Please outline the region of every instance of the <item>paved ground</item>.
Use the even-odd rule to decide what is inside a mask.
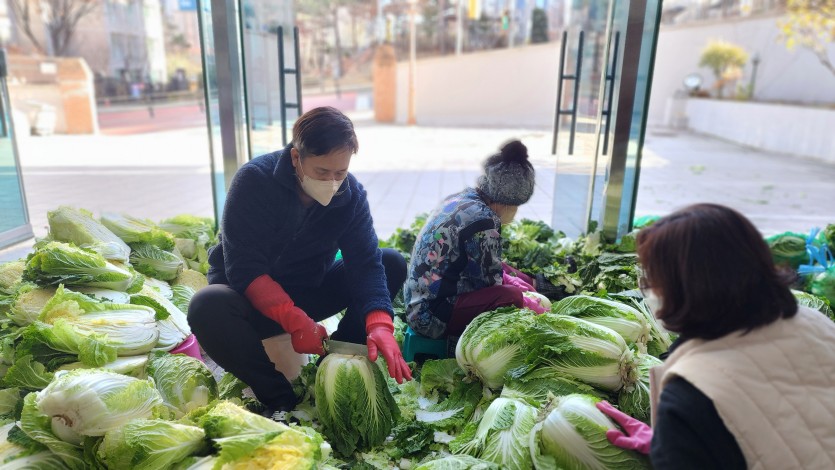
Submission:
[[[22,139],[20,146],[24,180],[31,218],[37,237],[46,234],[46,211],[63,204],[84,207],[95,212],[120,211],[157,220],[183,212],[212,216],[211,184],[206,130],[194,128],[135,135],[61,136]],[[751,150],[706,137],[686,133],[672,134],[661,130],[648,133],[637,205],[637,215],[664,214],[690,203],[709,201],[730,205],[748,215],[766,235],[786,230],[802,231],[834,221],[835,166],[817,162]],[[475,182],[482,160],[507,138],[519,137],[527,144],[537,171],[537,183],[533,199],[520,209],[518,216],[552,221],[555,159],[550,154],[550,132],[543,130],[505,129],[452,129],[379,125],[362,115],[354,115],[361,149],[352,163],[352,171],[366,187],[379,236],[386,237],[397,227],[407,225],[418,213],[431,210],[441,198]],[[0,252],[0,260],[20,256],[21,249]]]
[[[155,103],[152,108],[152,112],[146,104],[140,104],[128,106],[99,107],[98,112],[99,127],[102,134],[107,135],[121,135],[144,134],[205,126],[206,118],[202,104],[196,101],[176,103]],[[321,106],[333,106],[340,109],[351,110],[367,106],[367,92],[346,91],[338,97],[334,94],[329,95],[305,94],[303,103],[306,110]]]

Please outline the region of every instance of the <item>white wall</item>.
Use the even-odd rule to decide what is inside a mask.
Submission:
[[[552,125],[556,94],[559,54],[558,42],[531,46],[421,60],[417,61],[416,82],[416,120],[419,125],[440,126],[444,125],[471,126],[523,127],[546,128]],[[399,62],[397,77],[397,123],[406,123],[408,97],[408,62]]]
[[[765,150],[813,158],[835,163],[835,109],[801,107],[773,104],[751,103],[709,99],[688,99],[686,103],[686,112],[688,119],[688,126],[691,130],[712,135],[748,146]]]
[[[817,103],[835,103],[835,77],[822,66],[814,54],[802,48],[789,52],[779,40],[778,15],[759,19],[728,19],[706,25],[662,26],[659,36],[649,114],[649,126],[668,125],[665,121],[665,110],[668,101],[676,91],[683,89],[682,82],[686,75],[697,72],[703,77],[706,89],[714,83],[713,74],[707,69],[697,67],[701,52],[710,39],[720,39],[743,46],[751,57],[758,52],[761,58],[756,78],[755,98],[760,100]],[[751,63],[745,67],[742,83],[748,84],[751,74]],[[835,58],[835,45],[830,45],[830,57]]]
[[[559,53],[559,41],[546,44],[419,60],[417,64],[416,93],[416,117],[419,125],[444,125],[548,128],[552,125],[556,94]],[[779,40],[778,15],[764,18],[727,20],[717,23],[682,26],[663,26],[659,35],[648,118],[650,126],[668,125],[664,118],[668,103],[677,90],[683,90],[683,78],[693,72],[701,73],[706,88],[711,86],[714,80],[711,71],[697,67],[701,51],[710,39],[721,39],[741,45],[753,56],[757,52],[761,58],[756,79],[755,96],[759,100],[816,103],[835,103],[835,76],[826,70],[812,53],[802,48],[789,52]],[[397,86],[397,123],[406,123],[408,92],[408,62],[398,62]],[[741,81],[747,85],[751,72],[749,64]],[[830,55],[835,58],[835,44]]]

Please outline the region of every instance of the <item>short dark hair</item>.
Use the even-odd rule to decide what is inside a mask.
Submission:
[[[313,156],[319,156],[328,154],[335,150],[348,149],[353,154],[358,151],[358,142],[352,121],[338,109],[331,107],[318,107],[308,111],[298,118],[293,127],[292,136],[292,144],[302,157]]]
[[[646,284],[660,297],[663,304],[656,315],[667,328],[687,338],[715,339],[736,331],[747,332],[780,319],[794,316],[797,311],[797,303],[789,288],[796,275],[776,269],[766,242],[751,222],[736,210],[716,204],[698,204],[684,208],[658,220],[655,224],[639,232],[637,237],[638,251]]]

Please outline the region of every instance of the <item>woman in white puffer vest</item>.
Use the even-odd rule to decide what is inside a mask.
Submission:
[[[644,272],[641,286],[648,305],[668,329],[680,335],[668,354],[664,364],[651,371],[652,429],[601,401],[599,408],[622,424],[627,433],[611,429],[607,436],[613,444],[650,453],[654,469],[713,469],[736,468],[767,469],[835,469],[835,324],[821,312],[797,305],[789,286],[795,277],[775,268],[765,241],[750,221],[734,210],[719,205],[699,204],[677,211],[638,233],[638,251]]]

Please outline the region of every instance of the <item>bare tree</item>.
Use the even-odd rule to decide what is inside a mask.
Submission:
[[[77,29],[78,24],[82,18],[92,13],[98,6],[99,2],[92,0],[9,0],[9,4],[16,17],[22,31],[39,52],[56,56],[64,56],[68,53]],[[35,31],[41,25],[42,17],[47,30],[50,49],[41,44]]]

